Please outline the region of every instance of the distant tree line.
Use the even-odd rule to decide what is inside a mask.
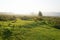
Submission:
[[[17,18],[14,16],[4,15],[0,15],[0,21],[4,21],[11,20],[15,20]]]

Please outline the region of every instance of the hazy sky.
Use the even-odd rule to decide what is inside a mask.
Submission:
[[[43,12],[60,12],[60,0],[0,0],[0,12],[9,12],[22,13],[34,12],[38,12],[39,10]]]

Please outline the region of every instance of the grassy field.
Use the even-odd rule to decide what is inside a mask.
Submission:
[[[8,19],[4,20],[6,19],[2,20],[0,20],[0,40],[60,40],[60,18],[56,17],[41,17],[39,18],[35,17],[31,18],[23,17],[16,17],[16,19],[12,20]],[[1,18],[1,17],[0,16],[0,18]],[[14,18],[15,18],[15,17],[14,16]]]

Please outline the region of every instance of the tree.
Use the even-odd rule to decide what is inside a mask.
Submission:
[[[40,10],[38,16],[42,16],[42,12]]]

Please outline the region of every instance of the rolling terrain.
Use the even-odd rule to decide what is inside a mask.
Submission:
[[[60,17],[39,17],[41,16],[37,17],[27,17],[25,16],[23,17],[19,16],[21,17],[17,16],[19,17],[11,16],[9,16],[5,15],[7,16],[2,15],[1,17],[0,15],[0,40],[60,40]]]

